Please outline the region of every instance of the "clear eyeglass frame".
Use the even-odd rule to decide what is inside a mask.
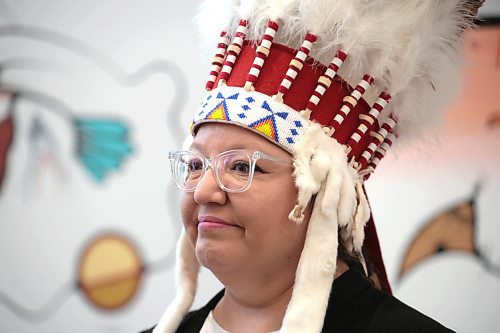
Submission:
[[[291,159],[284,159],[269,155],[260,151],[252,151],[237,149],[223,152],[212,158],[207,158],[197,152],[189,151],[175,151],[169,152],[169,157],[174,184],[179,190],[187,192],[194,192],[199,182],[205,174],[208,168],[212,168],[218,186],[224,191],[230,193],[240,193],[248,190],[252,184],[257,161],[262,159],[280,163],[291,164]],[[226,177],[228,172],[225,169],[224,159],[229,159],[232,157],[236,157],[240,158],[238,162],[248,163],[249,169],[247,174],[241,174],[237,175],[238,179],[235,186],[231,187]],[[190,158],[197,158],[196,162],[202,162],[201,167],[195,179],[188,184],[189,171],[185,168],[189,168],[189,162],[193,160]],[[235,175],[229,177],[234,181]]]

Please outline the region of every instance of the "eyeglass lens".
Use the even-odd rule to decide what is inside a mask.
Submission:
[[[174,160],[173,168],[176,185],[182,190],[190,191],[194,190],[208,167],[206,163],[213,163],[212,167],[218,182],[224,190],[235,191],[240,191],[246,188],[253,175],[253,165],[251,157],[247,154],[242,152],[227,152],[217,156],[214,160],[205,159],[193,153],[187,152],[179,152]]]

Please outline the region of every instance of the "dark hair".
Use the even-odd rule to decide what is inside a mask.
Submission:
[[[339,236],[338,254],[338,258],[342,259],[346,264],[350,267],[358,266],[362,269],[361,261],[359,257],[349,252],[346,247],[343,240]],[[363,251],[363,255],[367,270],[367,274],[368,274],[367,278],[373,286],[377,289],[382,290],[380,280],[377,274],[374,269],[374,267],[369,258],[369,254]]]

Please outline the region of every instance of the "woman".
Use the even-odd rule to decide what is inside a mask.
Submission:
[[[195,114],[191,131],[194,138],[185,151],[171,153],[172,174],[177,187],[183,191],[181,208],[184,230],[177,248],[178,294],[152,332],[451,332],[441,325],[373,286],[369,280],[371,264],[365,258],[372,258],[385,286],[385,273],[378,259],[376,235],[369,227],[370,212],[363,185],[396,137],[409,137],[423,129],[455,87],[456,62],[463,32],[469,26],[481,1],[351,1],[306,1],[208,1],[204,10],[208,22],[225,23],[229,27],[222,32],[207,85],[208,94]],[[186,314],[194,299],[199,264],[211,270],[226,288],[202,309]],[[235,10],[223,11],[226,6]]]

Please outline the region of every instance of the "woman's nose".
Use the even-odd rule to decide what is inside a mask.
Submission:
[[[217,182],[215,173],[213,169],[209,166],[199,181],[195,189],[194,194],[194,200],[199,204],[215,203],[221,205],[225,204],[226,198],[226,192],[221,189]]]

